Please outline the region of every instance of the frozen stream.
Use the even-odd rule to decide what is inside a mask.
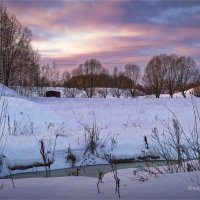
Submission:
[[[95,165],[79,167],[69,168],[60,169],[52,170],[51,173],[51,177],[59,177],[72,176],[76,176],[78,171],[78,175],[81,176],[94,177],[98,177],[100,171],[101,172],[104,174],[105,174],[111,171],[111,165],[107,164],[102,164],[104,165]],[[159,166],[167,164],[164,162],[166,161],[153,161],[149,162],[141,161],[137,161],[139,162],[125,163],[121,163],[117,164],[117,169],[136,168],[148,166]],[[13,174],[13,178],[15,179],[30,178],[34,178],[45,177],[45,171],[38,171],[34,172],[22,173],[17,174]]]

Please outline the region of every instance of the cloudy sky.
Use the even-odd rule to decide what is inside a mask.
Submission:
[[[132,0],[36,0],[7,0],[8,9],[26,26],[32,30],[33,36],[32,42],[35,49],[37,49],[45,60],[51,62],[54,58],[61,69],[65,68],[72,69],[82,62],[89,58],[96,58],[100,60],[105,67],[111,70],[115,66],[121,67],[130,62],[138,64],[144,67],[152,56],[162,53],[175,53],[179,55],[188,55],[193,57],[199,66],[200,64],[200,0]]]

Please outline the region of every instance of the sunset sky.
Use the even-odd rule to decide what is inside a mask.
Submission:
[[[193,57],[199,66],[200,64],[200,0],[175,1],[159,0],[134,1],[128,0],[70,0],[7,0],[7,7],[23,24],[31,29],[33,34],[32,43],[34,48],[38,50],[44,60],[51,63],[53,59],[56,59],[57,65],[62,69],[72,69],[89,58],[96,58],[100,60],[105,67],[111,70],[115,66],[123,67],[127,63],[135,63],[144,67],[152,56],[162,53],[175,53],[179,55],[188,55]]]

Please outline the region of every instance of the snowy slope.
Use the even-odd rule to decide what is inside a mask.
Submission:
[[[18,93],[11,89],[0,83],[0,96],[4,96],[15,97],[22,98]]]
[[[7,97],[5,99],[0,102],[0,107],[2,104],[6,105],[6,111],[5,115],[10,119],[6,121],[5,126],[0,126],[1,130],[4,129],[4,136],[1,142],[6,144],[3,154],[6,156],[6,160],[8,163],[12,162],[17,163],[22,161],[26,163],[29,159],[31,163],[34,159],[38,160],[39,154],[38,141],[45,135],[51,136],[51,132],[46,128],[51,124],[56,127],[56,126],[60,126],[61,121],[62,123],[62,118],[56,114],[53,110],[46,108],[34,102],[27,99],[18,98],[14,97]]]

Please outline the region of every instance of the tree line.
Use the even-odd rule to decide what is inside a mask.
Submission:
[[[47,87],[54,87],[59,86],[65,88],[66,97],[74,97],[81,91],[86,97],[91,98],[97,93],[97,87],[99,96],[106,98],[110,91],[112,91],[112,95],[118,97],[126,93],[129,96],[134,97],[141,94],[154,94],[158,99],[162,93],[166,93],[173,97],[174,93],[178,91],[181,92],[184,97],[186,96],[186,90],[200,84],[200,74],[195,62],[191,57],[185,56],[178,56],[174,54],[169,55],[163,54],[153,56],[146,66],[143,73],[139,65],[132,63],[126,64],[122,70],[115,66],[112,73],[109,73],[107,69],[103,67],[100,61],[94,58],[89,59],[70,72],[66,69],[61,75],[57,68],[55,60],[52,65],[48,64],[42,64],[40,55],[32,48],[31,44],[32,34],[30,30],[22,25],[13,14],[8,11],[2,0],[0,3],[0,82],[9,87],[13,88],[22,94],[28,96],[34,93],[40,96],[44,95]]]
[[[143,75],[142,75],[140,66],[135,64],[131,63],[125,65],[123,70],[119,70],[116,66],[111,74],[107,71],[98,60],[94,59],[90,59],[81,64],[70,73],[66,70],[63,74],[64,79],[63,86],[68,89],[68,92],[75,93],[75,89],[83,90],[88,98],[95,96],[95,88],[99,88],[99,93],[103,96],[101,97],[106,97],[108,93],[108,88],[112,88],[112,92],[114,96],[120,97],[125,91],[129,96],[134,97],[138,95],[140,91],[144,94],[154,94],[158,99],[162,93],[169,94],[172,98],[175,92],[181,92],[184,98],[186,96],[186,92],[189,88],[194,87],[199,84],[200,78],[200,72],[196,65],[195,61],[191,57],[187,56],[178,56],[174,54],[169,55],[165,54],[159,54],[161,55],[154,56],[148,63],[144,70]]]

